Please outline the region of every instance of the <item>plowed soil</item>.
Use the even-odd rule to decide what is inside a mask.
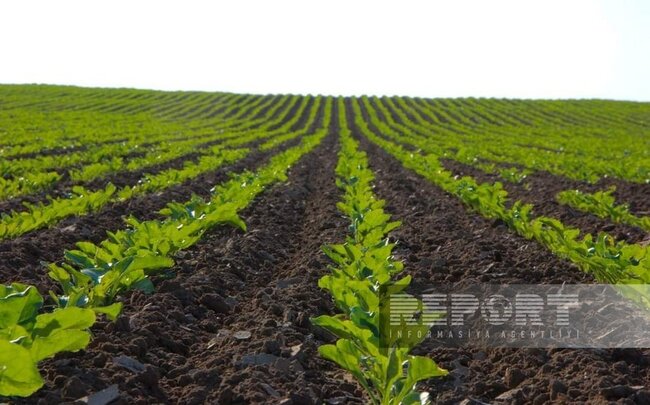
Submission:
[[[116,322],[99,321],[93,328],[94,339],[86,351],[61,355],[42,364],[46,386],[29,399],[10,402],[51,404],[74,401],[117,384],[120,404],[182,403],[187,404],[323,404],[364,403],[363,393],[353,379],[335,365],[319,357],[317,347],[334,339],[309,323],[310,317],[336,312],[329,296],[317,287],[318,278],[327,273],[329,261],[321,251],[322,244],[343,242],[348,224],[335,207],[341,196],[334,177],[338,147],[337,128],[332,128],[325,141],[291,168],[288,182],[271,187],[241,214],[248,226],[247,233],[223,226],[208,233],[198,244],[176,256],[175,279],[155,280],[156,292],[148,296],[137,292],[125,296],[125,310]],[[420,293],[433,285],[464,286],[479,283],[591,283],[595,280],[570,263],[554,257],[536,243],[522,239],[498,222],[488,221],[470,212],[457,200],[406,169],[399,162],[354,132],[367,152],[376,177],[376,194],[387,201],[386,210],[403,223],[391,236],[397,243],[396,256],[405,263],[405,272],[414,277],[409,292]],[[438,404],[510,403],[515,404],[574,403],[650,403],[650,350],[505,349],[443,349],[424,343],[416,351],[433,357],[451,375],[424,383]],[[184,200],[194,192],[206,196],[211,186],[225,178],[227,171],[257,166],[264,156],[255,155],[247,160],[168,191],[107,208],[99,213],[65,221],[57,227],[0,243],[0,278],[37,284],[43,292],[52,287],[39,262],[60,260],[63,251],[79,240],[101,241],[106,231],[121,228],[121,217],[129,213],[145,219],[170,200]],[[536,206],[554,212],[544,204],[547,196],[536,195]]]

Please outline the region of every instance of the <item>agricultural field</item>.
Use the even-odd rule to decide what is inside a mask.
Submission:
[[[439,347],[426,340],[380,343],[382,306],[389,294],[404,292],[418,297],[437,285],[449,288],[487,284],[614,284],[637,286],[650,284],[650,103],[591,100],[428,99],[403,97],[341,97],[97,89],[56,86],[0,85],[0,403],[53,403],[70,402],[138,404],[159,403],[410,404],[430,402],[443,404],[650,403],[650,349]],[[650,298],[640,289],[630,288],[629,299],[650,309]]]

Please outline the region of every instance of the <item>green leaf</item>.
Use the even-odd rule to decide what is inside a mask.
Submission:
[[[155,288],[151,280],[147,278],[143,278],[135,282],[130,285],[130,289],[137,290],[144,292],[146,294],[152,294],[155,290]]]
[[[11,343],[6,341],[0,340],[0,396],[8,397],[15,396],[26,397],[32,394],[45,384],[44,383],[39,373],[36,363],[32,358],[29,351],[17,344]]]
[[[24,327],[19,325],[15,325],[5,329],[0,329],[0,340],[4,340],[21,345],[29,345],[31,342],[31,333]]]
[[[336,317],[327,315],[322,315],[315,318],[311,318],[311,322],[315,325],[323,328],[334,334],[336,336],[340,338],[346,338],[351,339],[353,337],[349,329],[342,320]]]
[[[319,352],[324,358],[334,362],[352,374],[361,382],[366,380],[362,371],[359,365],[361,354],[351,341],[346,339],[339,339],[336,343],[336,345],[324,345],[319,347]]]
[[[406,379],[403,385],[402,390],[397,398],[398,402],[407,397],[412,396],[412,392],[414,389],[416,383],[425,379],[444,376],[448,374],[447,370],[440,368],[431,358],[420,356],[410,356],[408,360],[408,367]]]
[[[155,270],[173,267],[175,263],[173,259],[169,257],[159,256],[135,256],[133,261],[128,267],[128,271],[138,270],[141,269],[145,271],[145,274],[149,274]]]
[[[423,405],[430,404],[431,402],[430,396],[428,392],[421,392],[413,391],[408,395],[401,401],[401,405]]]
[[[19,283],[15,283],[9,286],[4,286],[0,285],[0,329],[7,328],[19,324],[23,324],[32,320],[42,305],[43,301],[37,290],[32,286],[27,286]]]
[[[36,336],[49,336],[51,332],[57,329],[86,329],[91,327],[95,321],[95,315],[92,310],[75,307],[58,309],[50,313],[41,314],[36,317],[33,334]]]
[[[412,278],[409,274],[401,279],[395,282],[390,283],[385,285],[385,289],[382,293],[383,296],[388,296],[399,293],[409,286]]]
[[[95,314],[93,310],[74,307],[58,309],[51,313],[42,314],[36,317],[36,321],[32,333],[33,341],[30,348],[31,357],[36,362],[52,356],[63,351],[77,351],[86,347],[90,340],[90,333],[86,330],[94,324],[95,320]]]
[[[121,303],[116,303],[106,306],[98,307],[94,307],[91,309],[97,313],[105,314],[109,320],[114,320],[118,317],[122,310],[123,304]]]
[[[372,314],[365,311],[361,307],[356,306],[351,308],[351,311],[349,315],[352,322],[356,325],[362,328],[370,330],[373,336],[379,337],[379,329],[377,317],[373,317]]]
[[[76,330],[56,329],[47,336],[35,338],[31,346],[30,351],[32,357],[36,362],[53,356],[62,351],[73,352],[86,348],[90,341],[90,333],[86,331]]]
[[[90,259],[86,253],[79,250],[72,250],[70,251],[66,251],[64,255],[66,259],[74,264],[79,268],[95,268],[95,262],[91,259]]]
[[[93,284],[100,284],[103,277],[107,272],[108,270],[101,268],[87,268],[80,270],[80,274],[81,273],[87,276],[92,280]]]
[[[447,370],[440,368],[431,358],[420,356],[412,356],[408,361],[407,381],[418,381],[430,378],[444,376],[448,374]]]
[[[96,254],[98,247],[94,244],[90,242],[86,242],[82,241],[81,242],[77,242],[76,245],[79,249],[82,252],[88,256],[93,256]]]

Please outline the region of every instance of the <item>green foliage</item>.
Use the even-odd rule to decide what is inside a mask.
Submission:
[[[500,176],[505,180],[512,183],[520,183],[524,181],[530,173],[530,170],[524,169],[525,170],[520,170],[514,167],[503,168],[498,170]]]
[[[10,180],[0,177],[0,199],[6,199],[42,190],[47,188],[61,179],[61,175],[54,171],[49,172],[33,173],[28,173],[15,179]]]
[[[95,192],[91,192],[80,186],[76,186],[72,188],[72,193],[69,197],[63,198],[53,199],[47,204],[40,203],[36,205],[25,203],[26,211],[14,212],[10,214],[0,214],[0,239],[11,238],[18,236],[30,231],[51,225],[68,216],[83,214],[96,211],[110,201],[111,196],[116,192],[115,186],[109,183],[104,189]]]
[[[372,191],[373,174],[368,167],[366,154],[358,150],[358,144],[350,135],[344,115],[340,113],[341,149],[340,156],[336,170],[337,184],[344,192],[343,201],[336,206],[351,220],[350,233],[344,244],[324,246],[323,250],[335,265],[331,267],[331,273],[319,279],[319,286],[329,292],[341,314],[332,316],[324,315],[312,319],[312,323],[327,330],[339,338],[335,345],[324,345],[319,348],[320,354],[351,373],[364,389],[373,404],[400,404],[429,403],[428,394],[416,392],[416,382],[429,378],[442,376],[448,373],[429,358],[407,354],[420,340],[388,341],[385,322],[381,321],[383,303],[387,301],[391,293],[397,293],[406,288],[410,282],[410,276],[394,281],[395,276],[403,270],[403,263],[393,260],[392,253],[394,245],[388,242],[387,233],[399,226],[400,222],[390,222],[390,216],[383,211],[384,201],[376,199]]]
[[[219,145],[199,149],[200,155],[197,162],[187,161],[181,169],[169,169],[153,174],[145,174],[137,184],[115,191],[111,184],[104,189],[92,192],[77,187],[69,197],[51,199],[48,203],[35,206],[28,206],[28,210],[4,215],[0,221],[0,239],[16,237],[30,231],[52,225],[69,216],[86,214],[98,210],[107,203],[116,201],[120,202],[137,196],[162,190],[243,158],[249,154],[249,148],[233,149],[226,149],[269,138],[260,148],[268,150],[290,140],[304,135],[306,131],[285,132],[298,121],[299,116],[294,116],[282,126],[272,131],[263,131],[270,123],[265,123],[260,130],[250,131],[244,134],[238,132],[213,134],[207,137],[198,137],[182,142],[171,142],[163,146],[159,145],[144,156],[130,160],[126,166],[127,171],[137,170],[173,159],[193,151],[204,142],[216,139],[224,139]],[[90,180],[120,168],[121,158],[116,158],[108,162],[102,162],[86,166],[80,169],[73,169],[70,173],[74,180]],[[325,105],[325,117],[330,117],[332,100],[328,99]],[[309,120],[315,119],[315,112],[311,111]],[[316,98],[316,105],[320,105],[320,98]]]
[[[34,287],[16,283],[9,285],[0,285],[0,396],[29,396],[44,384],[37,367],[38,362],[62,352],[74,352],[85,348],[91,339],[88,330],[95,322],[95,313],[90,309],[72,308],[57,309],[50,313],[38,314],[43,304],[43,299]]]
[[[209,147],[209,154],[200,157],[197,162],[193,162],[189,161],[185,163],[182,169],[177,169],[171,168],[152,175],[146,174],[135,186],[126,186],[117,193],[117,200],[126,200],[135,196],[162,190],[174,185],[181,184],[190,179],[196,178],[200,175],[209,171],[214,170],[224,165],[241,159],[248,155],[250,151],[249,149],[242,149],[222,150],[220,146]]]
[[[67,217],[95,212],[110,202],[123,201],[147,193],[159,191],[197,177],[203,173],[216,169],[225,164],[236,161],[244,157],[249,153],[249,149],[242,149],[222,150],[218,147],[213,147],[210,152],[214,155],[202,156],[197,163],[187,162],[182,169],[169,169],[154,175],[147,175],[135,186],[126,186],[118,191],[110,182],[105,189],[91,192],[80,186],[72,187],[72,193],[69,197],[52,199],[46,204],[31,205],[25,203],[27,211],[13,212],[9,215],[3,214],[0,218],[0,239],[16,237],[30,231],[52,225]]]
[[[116,172],[125,166],[124,159],[121,157],[116,157],[105,161],[88,164],[79,169],[72,169],[68,172],[71,179],[76,182],[87,182],[102,177],[107,174],[112,172]]]
[[[63,178],[82,183],[124,171],[138,171],[177,159],[192,157],[181,168],[153,171],[138,182],[117,191],[112,184],[94,191],[78,186],[44,204],[27,204],[24,211],[1,214],[0,238],[10,238],[53,224],[66,217],[96,211],[107,204],[162,190],[246,156],[248,150],[238,148],[254,141],[264,151],[302,137],[301,144],[276,155],[257,171],[243,171],[215,188],[210,199],[194,197],[184,203],[171,202],[161,212],[163,218],[144,222],[129,217],[126,229],[114,232],[97,244],[82,242],[66,253],[64,262],[47,265],[50,276],[60,284],[59,294],[50,293],[59,308],[49,312],[43,308],[43,299],[35,288],[18,284],[0,286],[0,396],[27,396],[43,383],[37,368],[38,362],[59,352],[81,350],[91,337],[88,331],[98,313],[115,320],[122,308],[122,295],[128,290],[152,291],[152,276],[170,276],[176,253],[195,244],[208,230],[225,223],[245,230],[245,223],[237,214],[273,183],[287,180],[287,170],[324,137],[331,118],[333,98],[210,94],[157,93],[126,90],[77,89],[64,87],[1,86],[3,107],[0,113],[0,200],[49,190]],[[595,100],[576,101],[436,100],[366,97],[352,101],[356,125],[364,135],[484,217],[501,220],[519,234],[546,246],[552,253],[568,259],[605,282],[626,284],[623,293],[649,305],[647,287],[650,282],[649,247],[617,241],[607,234],[586,235],[551,218],[533,216],[533,207],[518,201],[511,204],[501,183],[480,183],[471,177],[456,177],[440,163],[449,158],[499,176],[506,181],[521,183],[530,173],[541,170],[591,183],[608,176],[639,183],[650,183],[650,156],[647,105],[639,103],[611,103]],[[416,382],[445,374],[431,359],[408,354],[418,339],[381,342],[387,331],[380,320],[387,295],[407,289],[411,277],[398,278],[403,265],[392,257],[394,246],[385,236],[397,226],[372,193],[373,177],[366,160],[348,131],[342,99],[338,99],[342,146],[337,172],[337,185],[346,192],[338,207],[350,220],[350,232],[344,243],[323,247],[333,264],[331,273],[319,280],[319,286],[329,292],[341,313],[313,319],[314,323],[338,336],[336,344],[320,347],[321,355],[352,373],[375,403],[423,403],[429,399],[417,391]],[[650,219],[633,216],[626,205],[616,205],[611,190],[592,194],[568,191],[558,195],[558,201],[615,221],[649,229]],[[326,116],[320,123],[315,119],[321,109]]]
[[[384,135],[427,152],[463,163],[500,176],[508,182],[520,182],[533,171],[545,171],[561,176],[593,183],[604,177],[613,177],[637,183],[650,183],[650,147],[648,126],[627,115],[636,110],[640,115],[648,107],[642,103],[637,104],[590,101],[499,100],[489,99],[426,100],[397,97],[360,97],[361,104],[369,113],[369,121]],[[510,168],[514,163],[519,169]]]
[[[599,217],[609,219],[617,223],[621,223],[641,228],[650,232],[650,216],[638,217],[631,213],[627,204],[618,205],[613,194],[615,191],[615,186],[605,191],[598,191],[592,194],[582,192],[578,190],[569,190],[558,193],[557,200],[562,204],[568,205],[578,210],[591,213]]]

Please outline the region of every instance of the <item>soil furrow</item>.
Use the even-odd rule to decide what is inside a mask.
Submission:
[[[273,189],[245,214],[250,231],[240,238],[207,240],[211,248],[190,256],[203,264],[209,263],[222,271],[210,275],[210,285],[220,285],[218,294],[226,300],[236,302],[233,313],[226,314],[215,326],[217,335],[247,331],[253,333],[249,339],[217,338],[217,344],[210,349],[207,339],[189,357],[193,367],[213,369],[221,378],[217,389],[208,392],[199,400],[211,403],[273,403],[289,397],[295,404],[318,403],[325,399],[340,397],[356,397],[360,395],[354,384],[341,384],[345,374],[334,365],[320,358],[316,349],[322,342],[314,334],[308,318],[333,311],[330,297],[318,288],[318,280],[327,270],[327,260],[320,250],[322,244],[342,241],[346,232],[346,222],[335,209],[340,195],[334,180],[335,135],[330,134],[324,145],[303,159],[290,173],[290,183]]]

